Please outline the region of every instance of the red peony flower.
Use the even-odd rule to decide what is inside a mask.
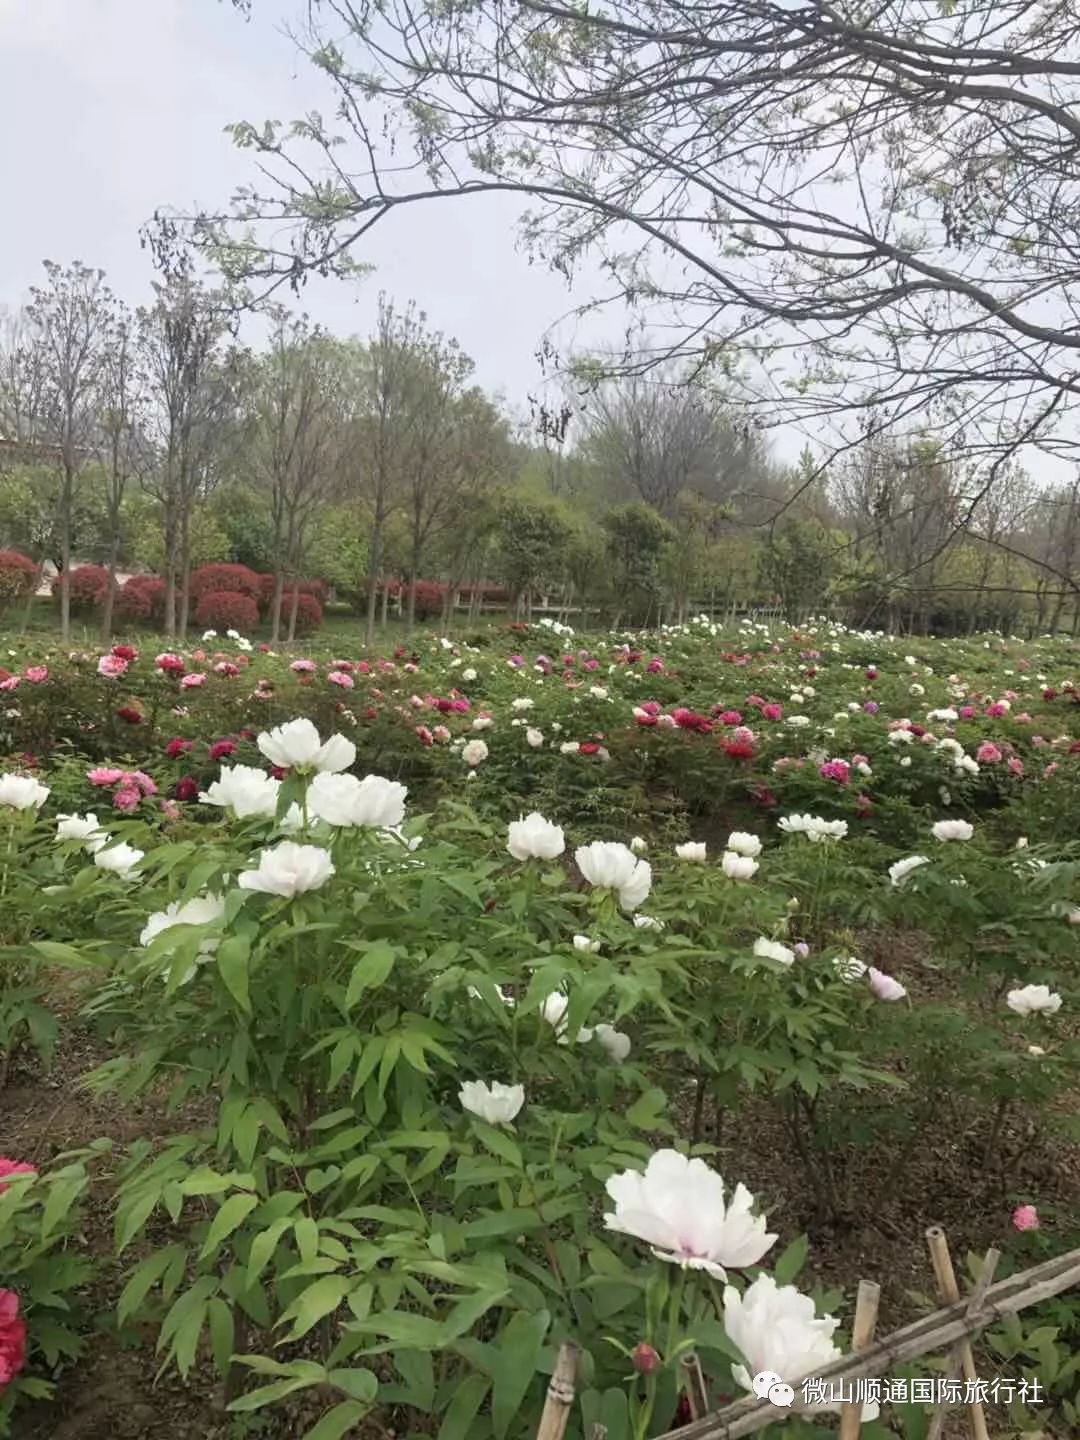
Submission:
[[[13,1291],[0,1288],[0,1392],[19,1375],[25,1365],[26,1355],[26,1323],[19,1316],[19,1296]]]
[[[597,743],[591,742],[585,742],[580,745],[580,753],[584,755],[594,755],[598,753],[600,747]]]
[[[174,798],[179,801],[191,802],[198,799],[199,791],[199,784],[192,777],[183,777],[176,784],[174,788]]]
[[[193,741],[183,739],[178,737],[173,739],[166,745],[165,750],[166,755],[171,759],[175,759],[188,752],[193,748]]]
[[[130,663],[138,660],[138,652],[135,648],[125,645],[113,645],[111,652],[113,655]]]
[[[232,739],[222,739],[212,745],[209,750],[209,757],[213,762],[225,757],[236,753],[237,745]]]
[[[141,724],[144,719],[140,710],[133,706],[124,706],[119,708],[116,712],[117,717],[129,724],[134,725]]]

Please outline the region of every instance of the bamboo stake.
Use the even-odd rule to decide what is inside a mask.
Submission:
[[[932,1226],[925,1232],[940,1299],[947,1304],[952,1304],[961,1298],[945,1234],[940,1226]],[[969,1382],[977,1381],[978,1375],[970,1340],[965,1337],[958,1344],[957,1351],[961,1364],[964,1379]],[[970,1415],[973,1440],[990,1440],[982,1404],[976,1399],[970,1403]]]
[[[966,1314],[970,1316],[976,1312],[991,1282],[1000,1258],[1000,1252],[992,1247],[987,1252],[974,1288],[969,1299]],[[949,1408],[947,1400],[943,1398],[936,1408],[927,1436],[927,1440],[940,1440]],[[958,1378],[963,1368],[958,1346],[953,1352],[948,1379],[953,1380]]]
[[[864,1350],[872,1341],[877,1319],[880,1296],[880,1286],[873,1282],[859,1281],[852,1335],[852,1353]],[[845,1404],[841,1413],[839,1440],[858,1440],[861,1428],[863,1404],[856,1399]]]
[[[693,1420],[699,1420],[708,1414],[709,1407],[707,1391],[699,1360],[696,1354],[690,1353],[682,1358],[680,1365],[684,1373],[685,1386]]]
[[[989,1287],[977,1311],[967,1315],[968,1301],[960,1302],[917,1320],[868,1346],[858,1357],[845,1355],[814,1371],[815,1379],[848,1381],[869,1376],[880,1376],[906,1361],[949,1348],[960,1338],[976,1334],[1010,1314],[1017,1313],[1080,1284],[1080,1249],[1075,1249]],[[740,1440],[776,1422],[776,1408],[770,1402],[749,1396],[709,1416],[668,1433],[662,1440]],[[788,1382],[797,1387],[806,1376]]]
[[[535,1440],[563,1440],[575,1395],[575,1383],[580,1349],[573,1344],[565,1343],[560,1346]]]

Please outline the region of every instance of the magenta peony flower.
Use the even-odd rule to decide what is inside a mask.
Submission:
[[[0,1195],[9,1187],[3,1182],[6,1177],[23,1174],[37,1174],[36,1167],[26,1162],[16,1161],[0,1154]]]
[[[766,703],[761,708],[761,712],[763,719],[771,721],[778,721],[782,719],[783,711],[782,706],[777,703]]]

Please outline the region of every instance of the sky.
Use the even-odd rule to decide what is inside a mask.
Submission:
[[[114,291],[132,305],[148,299],[153,270],[138,233],[157,207],[223,209],[236,186],[253,180],[252,154],[236,149],[222,127],[237,120],[291,119],[312,109],[331,110],[330,92],[284,31],[300,12],[302,0],[260,0],[249,23],[225,0],[0,0],[0,191],[5,219],[0,228],[0,307],[15,308],[42,277],[41,260],[80,261],[104,270]],[[516,251],[514,226],[521,204],[513,197],[478,197],[400,209],[376,226],[362,255],[376,270],[361,283],[312,281],[300,304],[313,319],[339,334],[368,334],[374,327],[380,290],[401,304],[414,299],[434,328],[456,338],[476,363],[475,379],[522,418],[543,377],[534,353],[545,331],[587,295],[588,284],[571,294],[564,281]],[[564,325],[558,336],[565,346],[617,344],[621,329],[614,319]]]

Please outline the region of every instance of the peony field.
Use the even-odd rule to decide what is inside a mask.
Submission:
[[[79,650],[34,633],[0,647],[0,1433],[21,1440],[170,1437],[210,1440],[648,1440],[671,1433],[803,1437],[928,1440],[936,1407],[916,1399],[915,1380],[960,1374],[949,1348],[887,1366],[848,1398],[802,1383],[853,1352],[858,1282],[879,1286],[878,1337],[940,1309],[924,1232],[943,1227],[962,1293],[996,1249],[995,1284],[1080,1248],[1080,644],[1064,636],[936,638],[701,617],[646,632],[578,632],[553,620],[422,629],[400,646],[314,637],[278,647],[223,628],[173,651],[140,630],[131,643]],[[990,1436],[1080,1435],[1080,1303],[1075,1288],[1001,1315],[972,1342]],[[552,1431],[552,1375],[572,1346],[576,1381]],[[703,1430],[701,1415],[738,1405],[752,1427]],[[936,1433],[968,1435],[963,1403]]]

